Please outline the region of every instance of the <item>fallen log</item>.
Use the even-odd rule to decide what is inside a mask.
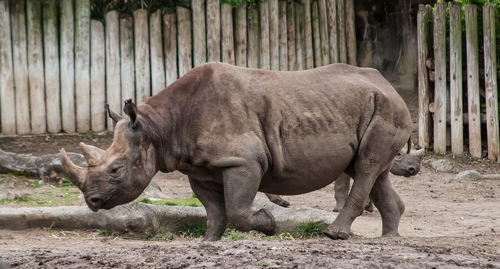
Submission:
[[[110,210],[101,210],[97,212],[90,211],[87,207],[77,206],[22,208],[0,208],[0,229],[11,229],[15,230],[46,227],[68,229],[105,229],[114,233],[130,233],[140,235],[145,235],[152,231],[159,232],[180,232],[187,223],[206,223],[206,213],[204,208],[200,207],[169,206],[148,204],[133,202],[122,206],[118,206]],[[254,208],[266,208],[274,215],[277,226],[280,232],[286,232],[295,231],[300,223],[308,221],[314,221],[328,224],[332,223],[337,215],[336,213],[306,207],[284,208],[270,202],[266,199],[257,197],[254,202]]]

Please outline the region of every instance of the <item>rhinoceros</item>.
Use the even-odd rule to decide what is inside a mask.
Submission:
[[[409,153],[402,149],[393,160],[391,165],[390,172],[395,175],[409,177],[416,175],[420,170],[421,162],[425,152],[423,148],[422,149]],[[335,180],[334,185],[336,205],[333,211],[338,212],[342,209],[346,201],[350,187],[350,176],[344,173]],[[287,207],[291,204],[279,195],[266,193],[266,195],[270,201],[283,207]],[[373,204],[369,198],[365,206],[365,210],[372,212],[373,210]]]
[[[409,110],[403,100],[387,80],[377,70],[340,64],[334,64],[304,71],[285,72],[251,69],[219,63],[208,63],[196,67],[165,89],[146,100],[144,104],[137,106],[130,100],[125,101],[124,111],[127,116],[116,123],[112,145],[106,151],[86,144],[81,147],[90,167],[84,168],[74,165],[62,149],[62,164],[71,181],[83,192],[85,201],[91,210],[108,209],[132,201],[138,197],[158,171],[167,172],[177,170],[187,175],[192,189],[207,211],[207,232],[203,240],[219,240],[229,221],[236,229],[243,231],[258,230],[268,235],[278,232],[273,215],[266,209],[252,210],[251,206],[258,191],[283,195],[294,195],[313,191],[328,185],[344,172],[354,179],[354,183],[343,208],[336,219],[325,229],[325,234],[332,239],[348,239],[353,220],[363,212],[364,201],[370,196],[382,216],[382,236],[398,235],[398,226],[405,206],[388,179],[391,161],[409,140],[412,127]]]

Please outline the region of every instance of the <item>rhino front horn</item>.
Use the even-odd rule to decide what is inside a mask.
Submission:
[[[61,163],[63,170],[67,175],[73,184],[77,186],[81,191],[83,187],[87,171],[86,169],[79,166],[78,166],[71,161],[67,155],[64,149],[61,149]]]
[[[89,166],[93,166],[97,165],[97,164],[102,157],[104,155],[105,151],[99,148],[80,142],[80,144],[79,145],[83,153],[83,154],[89,165]]]

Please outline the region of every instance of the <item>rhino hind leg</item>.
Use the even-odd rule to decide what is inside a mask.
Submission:
[[[276,222],[272,214],[267,209],[261,209],[257,211],[253,211],[251,207],[261,181],[261,169],[257,161],[246,165],[227,168],[223,171],[224,196],[226,212],[229,223],[239,230],[244,231],[257,230],[269,235],[275,234],[277,230]]]
[[[351,180],[350,176],[344,173],[343,173],[335,180],[334,184],[335,196],[336,204],[334,209],[333,210],[334,212],[338,212],[344,207],[350,188],[350,180]]]
[[[374,185],[370,193],[370,196],[381,214],[383,227],[382,236],[398,236],[398,227],[401,216],[403,213],[405,208],[403,203],[401,199],[398,194],[394,190],[390,181],[387,174],[382,174],[384,175],[379,176]]]
[[[196,180],[190,177],[189,180],[192,189],[195,194],[200,201],[204,206],[206,210],[207,214],[207,232],[204,238],[204,241],[215,241],[220,239],[226,228],[227,224],[227,219],[225,209],[224,197],[222,193],[222,189],[220,185],[213,184],[207,185]]]
[[[267,193],[265,193],[265,194],[271,202],[278,205],[286,208],[290,206],[290,203],[282,198],[280,195],[273,194]]]

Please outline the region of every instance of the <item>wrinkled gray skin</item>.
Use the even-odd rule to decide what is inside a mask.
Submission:
[[[333,64],[310,70],[293,72],[279,72],[244,68],[218,63],[208,63],[197,67],[138,107],[129,101],[123,108],[128,116],[116,124],[113,143],[106,151],[82,143],[82,149],[89,163],[88,169],[73,165],[62,149],[62,163],[69,177],[83,192],[86,203],[91,210],[108,209],[134,200],[144,189],[157,171],[168,172],[177,170],[187,175],[193,190],[207,211],[207,233],[204,240],[219,240],[229,222],[240,231],[257,230],[269,234],[277,232],[273,215],[265,209],[253,211],[251,206],[257,191],[282,195],[296,195],[319,189],[329,184],[345,172],[354,179],[354,183],[343,208],[334,222],[327,227],[325,234],[333,239],[348,239],[352,221],[363,212],[364,203],[369,195],[382,216],[382,236],[397,235],[400,218],[404,210],[404,204],[392,187],[388,177],[391,161],[409,140],[412,124],[407,106],[400,96],[378,71],[368,68],[360,68],[342,64]]]
[[[407,153],[405,150],[401,150],[392,162],[390,172],[395,175],[409,177],[416,175],[420,169],[422,159],[424,155],[424,149],[421,149],[414,152]],[[350,177],[344,173],[335,180],[334,184],[336,204],[333,210],[335,212],[339,212],[343,208],[347,198],[350,187]],[[278,195],[265,193],[270,201],[283,207],[287,207],[291,204]],[[365,206],[365,210],[372,212],[373,210],[373,204],[369,198]]]

